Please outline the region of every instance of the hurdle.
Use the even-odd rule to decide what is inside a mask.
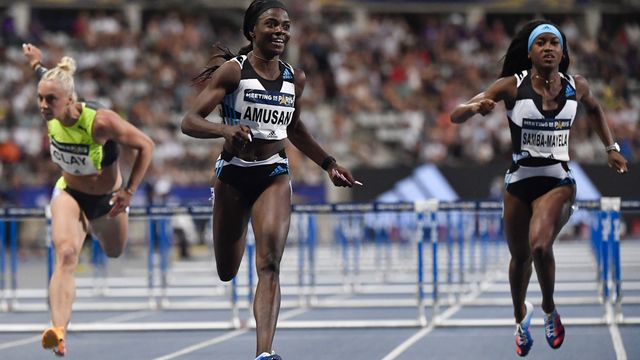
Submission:
[[[439,307],[504,305],[508,298],[478,299],[477,294],[498,291],[492,283],[495,275],[495,266],[500,260],[499,225],[494,214],[502,210],[499,202],[430,202],[392,203],[293,205],[292,210],[297,220],[292,223],[298,247],[296,263],[297,275],[296,301],[282,300],[283,308],[329,309],[334,308],[415,308],[414,318],[401,319],[335,320],[284,320],[278,323],[280,328],[344,328],[389,327],[459,326],[501,326],[512,325],[513,319],[498,319],[494,321],[475,319],[447,319],[447,312],[441,313]],[[106,324],[104,331],[191,329],[226,329],[256,326],[250,321],[243,322],[239,317],[239,308],[250,308],[253,297],[253,263],[252,238],[248,238],[246,284],[240,287],[236,278],[228,288],[229,300],[224,304],[211,305],[204,301],[184,303],[169,301],[170,292],[167,288],[169,243],[166,226],[162,226],[164,234],[155,237],[160,241],[167,241],[162,247],[153,245],[165,257],[156,268],[153,256],[149,256],[147,272],[159,271],[161,280],[156,287],[155,274],[148,274],[148,296],[160,297],[149,304],[113,307],[108,310],[130,311],[137,310],[210,309],[231,310],[230,321]],[[578,202],[578,206],[584,209],[605,211],[609,217],[598,217],[601,231],[592,231],[592,238],[599,233],[602,237],[598,247],[604,250],[593,256],[602,260],[606,273],[599,267],[602,294],[613,288],[613,296],[593,300],[571,299],[567,302],[558,299],[557,303],[616,305],[600,318],[573,318],[563,319],[567,324],[640,323],[639,319],[623,317],[621,312],[622,290],[619,248],[619,211],[640,210],[639,202],[603,199],[602,201]],[[361,258],[370,250],[362,246],[362,239],[354,239],[361,236],[362,218],[365,213],[377,214],[386,213],[410,215],[412,223],[406,226],[413,235],[411,247],[415,250],[414,265],[401,264],[400,268],[411,268],[414,273],[413,284],[393,283],[391,274],[387,273],[380,279],[380,269],[393,270],[383,259],[385,252],[381,227],[375,230],[373,260],[381,266],[374,269],[378,285],[361,282],[366,270]],[[320,215],[347,216],[348,222],[337,221],[336,234],[347,235],[358,247],[344,249],[352,254],[342,253],[341,274],[350,282],[348,287],[319,284],[318,279],[322,269],[318,261],[319,253],[317,233],[320,228],[318,219]],[[158,221],[174,214],[189,214],[195,216],[210,216],[211,207],[160,207],[131,209],[131,218]],[[4,248],[2,253],[0,287],[3,311],[21,311],[16,300],[15,276],[17,265],[11,267],[12,291],[5,291]],[[0,226],[20,220],[44,217],[44,209],[2,209]],[[365,299],[347,298],[356,295],[384,294],[386,290],[403,296],[399,298]],[[42,324],[8,326],[8,331],[40,331]],[[101,331],[89,324],[73,324],[74,331]],[[604,253],[614,242],[617,237],[618,248]],[[429,306],[433,311],[431,319],[427,322],[426,310]],[[444,260],[439,254],[442,246],[446,246]],[[426,269],[431,269],[431,278],[425,277]],[[238,300],[243,293],[247,295],[245,301]],[[150,254],[152,245],[156,240],[149,239]],[[492,217],[484,218],[484,225],[482,216],[493,213]],[[607,220],[618,225],[606,226]],[[496,261],[492,264],[486,263],[489,258]],[[200,295],[213,293],[201,290]],[[216,290],[215,295],[225,294]],[[604,258],[612,260],[604,264]],[[431,257],[425,255],[430,249]],[[445,276],[439,276],[443,269]]]
[[[17,234],[17,225],[18,221],[39,220],[45,217],[45,208],[4,208],[0,210],[0,250],[0,311],[14,311],[18,306],[17,272],[18,264],[17,247],[18,243]],[[8,250],[9,256],[9,280],[10,288],[6,288],[6,253]],[[6,244],[7,226],[9,231],[9,248],[7,249],[5,245]]]
[[[599,295],[591,298],[582,297],[564,298],[556,297],[555,301],[557,305],[602,305],[602,316],[589,317],[563,318],[564,323],[570,325],[589,325],[638,324],[640,319],[624,317],[622,311],[622,290],[620,248],[620,210],[635,211],[639,209],[640,201],[625,201],[618,198],[611,198],[605,197],[598,201],[577,201],[578,208],[593,211],[591,228],[591,248],[596,265],[593,269],[597,283],[594,288],[587,285],[578,284],[569,290],[596,290]],[[435,317],[436,326],[450,327],[463,326],[508,326],[513,325],[513,319],[439,319]],[[462,298],[458,304],[470,307],[481,306],[511,305],[511,298],[495,299],[468,299]],[[626,299],[625,304],[639,304],[638,299]],[[534,319],[533,325],[543,325],[542,321]],[[636,289],[638,284],[630,284],[632,289]]]

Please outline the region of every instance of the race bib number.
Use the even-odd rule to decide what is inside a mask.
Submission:
[[[528,152],[532,156],[536,157],[551,158],[562,160],[568,160],[569,132],[571,125],[571,120],[567,119],[523,119],[521,137],[521,149]]]
[[[50,154],[53,161],[55,163],[64,171],[74,175],[87,175],[99,173],[89,155],[89,145],[81,144],[67,144],[59,143],[52,139],[50,147]]]

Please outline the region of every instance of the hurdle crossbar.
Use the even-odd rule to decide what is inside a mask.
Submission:
[[[407,287],[401,293],[417,293],[417,299],[321,299],[318,295],[340,292],[340,286],[334,285],[324,287],[313,282],[309,292],[302,291],[302,296],[314,295],[314,301],[306,304],[315,307],[417,307],[420,315],[415,319],[393,319],[306,321],[281,321],[278,326],[282,328],[360,328],[383,327],[425,327],[424,306],[486,306],[503,305],[510,302],[508,298],[465,298],[464,293],[457,298],[447,298],[443,296],[461,291],[459,285],[438,284],[437,272],[440,264],[437,258],[438,235],[435,231],[435,216],[418,226],[417,233],[422,231],[422,236],[418,236],[418,245],[430,239],[433,246],[433,280],[429,284],[426,278],[419,277],[419,284],[403,284],[387,291],[397,293],[400,288]],[[235,314],[231,322],[176,322],[72,324],[69,331],[138,331],[204,329],[229,329],[253,326],[238,322],[237,314],[238,308],[251,308],[248,300],[239,301],[239,287],[234,281],[232,292],[232,303],[217,302],[200,300],[169,301],[167,296],[198,296],[189,289],[181,289],[173,293],[167,292],[166,259],[161,257],[162,289],[154,289],[151,276],[151,290],[140,293],[149,295],[159,309],[232,309]],[[419,214],[426,213],[462,211],[493,213],[502,211],[502,203],[493,201],[465,201],[431,202],[321,204],[315,205],[292,205],[293,213],[312,214],[383,212],[411,212]],[[139,207],[131,209],[129,217],[163,221],[172,215],[188,215],[196,217],[210,217],[211,206],[168,206],[164,207]],[[434,326],[513,326],[513,319],[443,319],[434,308]],[[102,302],[93,304],[81,303],[74,304],[74,310],[95,310],[99,305],[106,309],[136,311],[149,309],[151,302]],[[607,201],[577,201],[578,208],[596,210],[605,209],[640,211],[640,201],[621,200],[613,204]],[[30,208],[0,208],[0,221],[13,221],[45,218],[45,210]],[[558,304],[609,304],[606,298],[576,296],[556,299]],[[562,318],[565,323],[571,325],[590,325],[610,323],[610,318],[604,317]],[[41,331],[43,324],[26,324],[6,327],[0,331],[14,332],[29,331]],[[350,282],[356,294],[381,294],[385,292],[360,283]],[[39,305],[14,302],[11,309],[17,311],[46,311]],[[122,296],[127,293],[133,296],[134,289],[108,289],[100,296]],[[500,283],[482,288],[482,292],[504,292],[505,288]],[[572,290],[598,290],[594,284],[572,284]],[[640,322],[640,318],[615,317],[618,324],[629,324]],[[300,307],[300,302],[282,300],[283,307]],[[0,289],[3,295],[17,295],[14,284],[12,293]],[[609,214],[611,234],[613,227],[614,217]],[[430,291],[434,296],[430,299],[425,298],[424,294]],[[418,269],[422,269],[421,265],[425,258],[419,257]],[[446,262],[449,269],[454,265],[451,258]],[[252,289],[245,289],[250,298]],[[452,276],[449,271],[447,278],[451,281]],[[0,296],[0,300],[6,300],[4,296]],[[560,282],[557,291],[563,286]],[[201,288],[197,295],[202,295]]]

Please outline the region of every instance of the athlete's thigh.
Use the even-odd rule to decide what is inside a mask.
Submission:
[[[529,241],[528,237],[529,231],[529,227],[532,213],[530,205],[505,190],[504,193],[504,208],[503,219],[505,235],[511,254],[525,256],[529,253]]]
[[[533,212],[531,223],[531,233],[540,234],[546,239],[553,240],[564,225],[568,220],[571,213],[571,207],[575,200],[576,190],[575,185],[567,185],[554,188],[545,194],[536,199],[532,204]]]
[[[88,230],[88,223],[75,199],[64,191],[59,191],[51,201],[51,232],[53,244],[56,248],[71,247],[79,253]]]
[[[214,249],[217,261],[221,261],[231,256],[237,260],[237,257],[243,253],[245,243],[248,221],[249,223],[251,205],[247,203],[241,193],[233,187],[221,181],[216,181],[214,187],[213,222],[213,235]]]
[[[90,224],[93,232],[97,237],[102,247],[108,255],[111,254],[119,254],[122,250],[128,238],[128,213],[123,212],[110,219],[107,215],[91,220]]]
[[[283,175],[277,177],[274,181],[259,197],[253,206],[252,217],[252,224],[256,240],[256,248],[258,257],[276,255],[278,262],[282,255],[290,225],[291,203],[291,188],[289,176]]]

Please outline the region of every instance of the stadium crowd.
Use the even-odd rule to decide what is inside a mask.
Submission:
[[[314,136],[349,167],[384,167],[396,165],[485,163],[498,159],[508,161],[510,154],[509,130],[502,110],[459,127],[451,124],[448,115],[454,106],[476,93],[498,74],[501,58],[513,32],[498,16],[469,27],[462,15],[379,15],[356,16],[347,12],[327,12],[300,2],[294,8],[296,19],[309,19],[294,23],[292,30],[305,36],[294,36],[286,57],[289,62],[303,68],[308,76],[302,117]],[[53,66],[64,54],[71,54],[78,62],[78,93],[81,98],[96,100],[115,110],[154,139],[156,146],[151,173],[170,177],[175,185],[206,184],[212,175],[214,162],[223,142],[198,141],[180,133],[179,121],[198,91],[190,81],[207,63],[211,46],[218,41],[235,50],[247,44],[239,35],[240,14],[221,11],[215,14],[174,12],[145,13],[140,32],[133,31],[122,11],[78,11],[64,14],[62,30],[52,31],[36,16],[32,17],[27,38],[17,35],[10,17],[4,16],[0,49],[0,192],[22,186],[40,186],[54,183],[59,172],[50,161],[42,161],[49,156],[45,128],[36,105],[36,88],[33,72],[25,61],[19,45],[29,41],[42,49],[45,65]],[[637,162],[640,157],[640,27],[637,19],[604,22],[592,37],[575,18],[568,16],[559,22],[571,45],[572,72],[587,76],[603,105],[610,125],[629,162]],[[580,162],[606,163],[600,140],[589,129],[583,113],[575,122],[572,139],[573,159]],[[291,149],[289,153],[294,181],[312,184],[325,181],[320,168]]]

